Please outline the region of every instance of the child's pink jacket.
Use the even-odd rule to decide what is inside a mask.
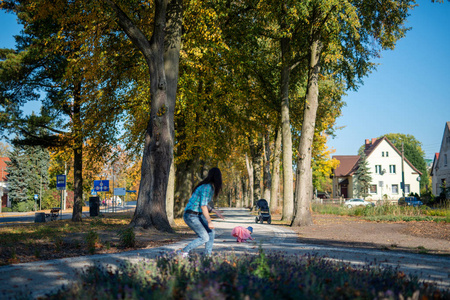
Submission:
[[[240,226],[236,226],[232,231],[232,236],[237,237],[237,242],[246,242],[247,239],[249,239],[253,240],[253,238],[252,238],[249,230]]]

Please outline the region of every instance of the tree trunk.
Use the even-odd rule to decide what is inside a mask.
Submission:
[[[241,180],[242,182],[240,175],[237,175],[234,183],[235,185],[235,191],[236,207],[240,207],[239,208],[243,207],[243,202],[242,191]]]
[[[147,63],[149,70],[151,102],[150,119],[146,129],[141,172],[141,180],[135,213],[129,225],[137,227],[148,228],[153,227],[160,231],[173,232],[168,220],[166,212],[166,195],[171,163],[173,159],[174,131],[174,113],[176,89],[176,84],[178,73],[178,59],[181,36],[182,11],[181,0],[171,0],[169,6],[166,0],[154,0],[155,5],[154,28],[150,42],[143,33],[112,0],[105,0],[113,9],[118,23],[133,43],[142,53]],[[172,60],[165,63],[165,59]]]
[[[253,158],[254,185],[253,190],[254,196],[253,194],[254,203],[251,204],[255,206],[255,202],[262,198],[261,188],[262,168],[262,155],[263,153],[261,152]]]
[[[249,193],[247,187],[247,179],[246,181],[244,176],[243,178],[242,176],[241,181],[243,202],[243,207],[248,208],[249,206]]]
[[[172,139],[174,138],[174,116],[179,69],[179,59],[181,43],[181,37],[182,15],[183,13],[181,0],[173,0],[168,3],[167,12],[166,30],[165,41],[164,63],[167,85],[167,97],[169,116],[169,123]],[[166,210],[169,222],[171,226],[175,226],[174,217],[175,176],[175,165],[172,153],[172,161],[170,171],[168,186],[168,193],[166,201]]]
[[[304,121],[302,127],[299,148],[299,158],[297,164],[296,200],[296,210],[295,217],[291,225],[294,226],[308,226],[313,224],[312,220],[310,207],[313,189],[311,164],[312,160],[312,148],[319,97],[318,79],[320,72],[320,60],[322,45],[318,37],[312,41],[307,86],[306,101],[303,116]]]
[[[193,179],[194,167],[192,161],[188,161],[179,164],[176,168],[176,172],[175,197],[175,206],[174,213],[175,217],[181,217],[184,211],[184,209],[192,193],[193,185]]]
[[[176,226],[174,219],[174,206],[175,186],[175,171],[174,160],[172,160],[172,163],[170,169],[169,179],[167,188],[166,203],[166,211],[168,220],[171,226]]]
[[[278,127],[275,134],[275,144],[273,156],[273,160],[272,183],[271,187],[270,206],[270,211],[274,211],[278,208],[279,204],[278,196],[279,196],[280,173],[280,167],[281,145],[281,133]]]
[[[268,130],[265,135],[264,140],[264,146],[263,175],[263,198],[270,202],[271,198],[270,198],[272,179],[270,167],[271,155],[270,143],[269,130]]]
[[[282,220],[291,222],[294,213],[293,192],[293,177],[292,156],[293,158],[292,149],[292,142],[289,107],[289,91],[290,69],[290,41],[286,38],[281,39],[282,60],[281,83],[281,96],[282,104],[281,111],[282,133],[282,140],[283,148],[282,146],[283,168],[283,209]]]
[[[250,140],[249,144],[251,156],[251,162],[253,166],[253,198],[254,202],[250,205],[254,206],[256,202],[261,198],[262,194],[261,190],[262,172],[263,150],[263,144],[262,139],[258,138],[256,141],[252,139]]]
[[[83,164],[82,160],[83,148],[83,138],[81,116],[81,83],[77,83],[75,86],[73,96],[73,111],[72,118],[74,134],[73,144],[74,158],[74,203],[72,217],[72,222],[82,222],[83,192],[83,183],[82,170]]]
[[[244,157],[246,158],[246,162],[247,170],[249,178],[248,193],[248,207],[252,208],[254,203],[254,195],[253,191],[254,185],[254,178],[253,165],[247,155]]]

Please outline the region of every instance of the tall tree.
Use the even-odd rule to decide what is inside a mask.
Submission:
[[[8,174],[7,177],[9,188],[9,196],[13,209],[17,210],[19,204],[31,200],[29,197],[29,190],[28,190],[30,175],[28,172],[27,163],[28,161],[24,150],[20,147],[14,147],[11,153],[9,162],[7,162],[7,170]]]
[[[422,148],[422,143],[413,136],[409,134],[391,133],[383,135],[383,136],[393,143],[396,148],[400,151],[402,151],[402,143],[403,147],[404,155],[408,161],[422,173],[420,181],[420,188],[423,189],[428,185],[429,179],[425,158],[425,153]]]
[[[103,1],[115,20],[130,40],[141,53],[146,61],[149,73],[151,102],[150,107],[150,117],[146,128],[139,192],[135,213],[131,222],[132,226],[147,228],[153,227],[159,230],[169,232],[173,231],[169,223],[166,212],[166,195],[171,163],[173,159],[174,131],[174,118],[175,100],[178,77],[179,53],[181,40],[182,6],[181,0],[163,1],[158,0],[154,1],[154,15],[152,32],[150,40],[145,33],[144,28],[140,28],[135,20],[136,16],[126,13],[127,9],[122,9],[127,2],[122,3],[109,0]]]
[[[354,190],[357,197],[360,197],[364,199],[371,194],[369,194],[370,185],[372,181],[371,173],[368,165],[368,161],[366,159],[366,155],[363,153],[360,157],[359,161],[358,162],[358,168],[356,172],[355,173],[355,181]]]
[[[1,65],[2,86],[1,93],[1,99],[7,99],[2,103],[8,112],[8,119],[2,121],[8,125],[9,129],[19,131],[21,136],[20,144],[37,145],[48,147],[62,147],[71,148],[74,153],[74,203],[72,221],[81,221],[83,200],[82,195],[83,183],[82,168],[83,145],[87,135],[97,132],[94,150],[104,149],[107,139],[110,143],[112,134],[105,134],[105,128],[113,128],[110,122],[96,118],[94,122],[87,122],[86,116],[91,116],[91,121],[94,114],[92,110],[84,115],[86,107],[86,98],[92,95],[92,82],[85,77],[89,75],[89,68],[85,69],[82,63],[82,53],[88,43],[84,44],[77,39],[78,35],[87,28],[75,19],[81,9],[73,3],[62,2],[57,5],[44,1],[34,1],[31,7],[27,1],[5,1],[1,3],[1,8],[14,11],[25,26],[23,33],[18,40],[18,54],[10,55]],[[39,94],[43,94],[41,115],[23,116],[20,109],[26,102],[39,98]],[[37,135],[26,127],[30,125],[35,128],[45,129],[47,135]],[[103,95],[110,96],[107,89],[111,86],[104,83],[105,88]],[[95,160],[95,154],[91,151],[91,158]],[[113,116],[107,120],[116,120]]]
[[[370,59],[377,56],[382,49],[393,49],[397,40],[405,35],[407,29],[403,26],[409,11],[414,5],[414,1],[405,0],[401,1],[388,0],[378,1],[334,1],[313,1],[306,3],[304,8],[309,36],[308,73],[306,97],[306,103],[303,114],[302,133],[299,148],[299,158],[297,164],[296,199],[296,211],[292,226],[312,225],[310,206],[312,186],[312,174],[311,169],[312,147],[317,110],[319,103],[319,83],[321,76],[328,75],[342,80],[348,88],[355,88],[362,77],[369,73],[374,66]]]

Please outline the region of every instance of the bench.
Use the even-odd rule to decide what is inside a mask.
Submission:
[[[49,216],[51,221],[57,220],[57,219],[59,216],[60,208],[56,207],[50,210],[50,214],[46,214],[45,216],[47,219]]]

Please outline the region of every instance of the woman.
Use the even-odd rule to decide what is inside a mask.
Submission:
[[[183,218],[187,225],[197,234],[198,238],[189,243],[183,250],[182,256],[187,256],[191,250],[205,244],[205,255],[211,255],[215,235],[214,228],[209,212],[214,211],[217,215],[223,219],[223,217],[220,212],[211,208],[208,204],[211,200],[216,199],[222,188],[222,178],[221,171],[217,168],[213,168],[209,170],[207,177],[196,186],[192,195],[185,209]]]

